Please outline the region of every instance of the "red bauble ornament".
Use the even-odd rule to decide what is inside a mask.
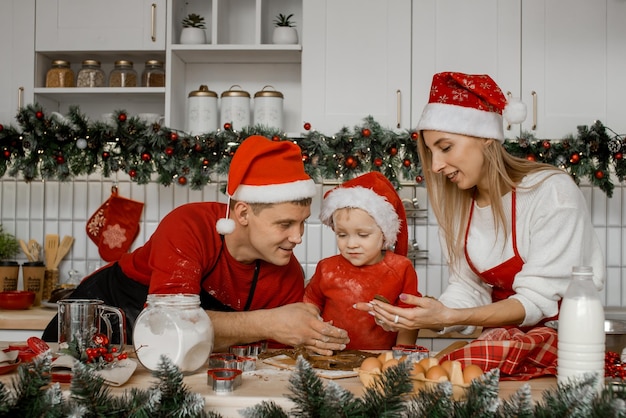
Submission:
[[[106,151],[102,153],[102,158],[104,159],[108,159],[110,157],[110,153]]]
[[[166,147],[164,151],[166,155],[171,156],[174,154],[174,148],[170,147]]]
[[[311,124],[307,122],[303,124],[303,126],[306,131],[307,129],[307,131],[311,129]]]
[[[371,133],[370,129],[366,128],[362,129],[362,135],[365,137],[370,137]]]
[[[411,165],[411,161],[408,159],[404,159],[403,161],[403,165],[406,167],[410,167]]]
[[[615,160],[619,160],[623,159],[623,154],[620,152],[619,152],[615,154],[614,157]]]
[[[543,148],[545,149],[549,149],[551,146],[551,145],[550,141],[546,140],[545,139],[542,143]]]
[[[273,141],[277,142],[281,140],[281,139],[278,135],[274,135],[272,138],[272,142]]]
[[[194,146],[194,150],[197,152],[201,152],[202,150],[202,144],[198,143],[197,142]]]
[[[11,152],[8,150],[3,150],[3,155],[5,159],[9,159],[11,156]]]
[[[595,178],[600,180],[604,178],[604,172],[601,170],[596,170],[594,174]]]
[[[570,156],[570,163],[575,164],[579,163],[580,161],[580,155],[576,153]]]
[[[534,154],[530,154],[526,156],[526,159],[529,161],[536,161],[536,156]]]
[[[142,153],[141,158],[143,161],[147,161],[146,162],[151,160],[151,155],[148,153]]]
[[[127,119],[127,115],[124,113],[120,113],[118,116],[118,120],[121,122],[125,122]]]
[[[209,165],[210,163],[208,159],[203,159],[202,163],[205,167]]]
[[[423,176],[419,175],[417,176],[416,177],[416,182],[418,183],[422,183],[424,179],[423,180]]]
[[[179,137],[177,133],[175,132],[171,132],[169,136],[170,136],[170,140],[173,141],[177,141]]]
[[[2,132],[4,128],[4,127],[1,123],[0,125],[0,132]]]
[[[357,162],[356,158],[350,156],[346,158],[345,163],[346,167],[353,169],[356,168],[358,163]]]
[[[389,154],[392,156],[393,156],[397,155],[398,151],[399,150],[395,147],[391,147],[389,150]]]
[[[376,167],[381,167],[383,163],[383,162],[382,158],[378,157],[376,158],[375,158],[373,162]]]
[[[187,183],[187,178],[184,176],[182,176],[177,179],[179,180],[177,180],[180,185],[186,185]]]
[[[42,111],[37,111],[35,115],[37,119],[43,119],[44,115]]]
[[[232,126],[231,124],[227,122],[227,123],[224,124],[224,129],[227,130],[231,130]]]
[[[416,132],[411,132],[410,137],[412,138],[410,139],[417,140],[419,138],[419,134]]]
[[[134,169],[130,169],[128,173],[131,178],[135,178],[137,174],[137,171]]]
[[[64,156],[60,155],[56,157],[56,163],[60,165],[65,163],[65,159]]]

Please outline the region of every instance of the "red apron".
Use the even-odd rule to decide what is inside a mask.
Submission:
[[[557,347],[557,333],[553,329],[542,326],[547,320],[554,319],[558,316],[542,320],[537,326],[520,328],[515,326],[510,326],[498,328],[485,328],[478,338],[464,347],[453,352],[441,359],[459,360],[464,364],[476,364],[485,371],[500,367],[501,380],[524,380],[545,375],[556,375]],[[492,302],[503,300],[514,294],[513,285],[516,275],[522,268],[524,263],[518,251],[516,239],[516,194],[513,188],[512,193],[512,241],[514,256],[498,265],[484,272],[479,272],[473,264],[467,251],[467,241],[474,208],[474,201],[472,201],[465,237],[465,257],[472,271],[483,281],[492,287]]]

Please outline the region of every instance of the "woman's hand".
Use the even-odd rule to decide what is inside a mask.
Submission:
[[[442,329],[446,323],[444,319],[449,312],[448,308],[434,298],[426,297],[419,297],[407,294],[401,294],[400,299],[407,304],[413,305],[416,307],[406,308],[398,307],[375,299],[369,302],[361,302],[354,305],[355,309],[367,312],[374,317],[377,324],[387,331],[397,331],[400,329]]]
[[[334,351],[344,350],[349,339],[346,331],[333,326],[332,323],[324,322],[319,315],[319,311],[317,307],[308,303],[294,303],[278,308],[273,309],[274,313],[271,325],[273,329],[273,339],[284,344],[292,346],[302,346],[307,349],[321,355],[332,355]]]

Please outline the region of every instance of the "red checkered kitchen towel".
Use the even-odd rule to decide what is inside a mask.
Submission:
[[[500,380],[528,380],[532,378],[549,375],[557,375],[557,331],[547,327],[536,327],[525,333],[517,328],[492,328],[484,330],[479,337],[465,346],[452,352],[445,356],[441,360],[457,360],[464,364],[474,364],[486,371],[496,368],[500,368]]]

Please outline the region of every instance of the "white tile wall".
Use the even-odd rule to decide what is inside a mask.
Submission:
[[[0,179],[0,221],[4,229],[27,241],[32,238],[42,243],[46,234],[71,235],[76,239],[71,252],[60,265],[61,280],[67,279],[69,270],[74,269],[86,274],[94,263],[101,262],[96,246],[88,238],[85,232],[86,221],[108,197],[116,179],[104,179],[94,175],[69,182],[41,181],[29,183],[17,179],[5,177]],[[605,252],[607,264],[607,283],[602,296],[605,306],[626,306],[626,286],[622,285],[626,272],[626,193],[622,184],[617,184],[612,198],[607,198],[604,192],[589,185],[580,185],[590,208],[593,222]],[[155,229],[160,219],[175,207],[191,201],[226,201],[218,183],[209,185],[197,192],[186,186],[173,185],[166,187],[156,183],[138,185],[127,180],[126,175],[120,175],[117,184],[122,196],[145,202],[139,235],[134,243],[133,249],[144,243]],[[420,293],[439,296],[445,286],[447,269],[441,255],[434,216],[429,216],[428,220],[409,220],[409,238],[415,240],[421,249],[428,250],[428,260],[416,262]],[[334,185],[318,185],[319,192],[313,202],[312,215],[308,222],[302,244],[296,248],[296,254],[302,263],[308,278],[313,274],[317,261],[322,258],[336,253],[334,236],[328,228],[320,224],[318,215],[323,193]],[[416,199],[421,207],[427,207],[426,190],[421,186],[404,185],[400,191],[401,198]],[[17,261],[27,261],[21,253]]]

